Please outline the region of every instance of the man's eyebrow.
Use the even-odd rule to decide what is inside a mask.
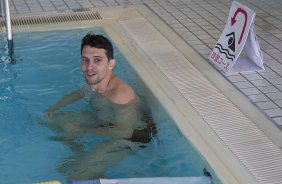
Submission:
[[[101,59],[105,57],[98,55],[92,57],[95,58],[101,58]],[[86,56],[81,56],[81,58],[86,59],[90,58]]]

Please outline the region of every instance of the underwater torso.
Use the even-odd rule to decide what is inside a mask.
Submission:
[[[114,103],[105,97],[98,93],[94,91],[93,92],[87,83],[82,89],[83,95],[87,101],[91,104],[93,112],[97,118],[97,122],[94,122],[95,126],[122,126],[126,128],[132,128],[133,131],[131,139],[130,137],[129,139],[135,142],[141,142],[146,143],[150,141],[151,137],[156,134],[156,129],[151,117],[149,113],[141,109],[141,103],[140,99],[136,94],[135,98],[126,104],[118,104]]]
[[[116,124],[119,123],[125,124],[125,123],[120,121],[127,121],[126,125],[127,124],[128,124],[132,125],[128,127],[133,127],[135,129],[143,129],[146,127],[146,123],[142,120],[142,113],[140,107],[140,100],[138,96],[136,95],[134,99],[132,99],[129,103],[125,104],[118,104],[114,103],[107,98],[100,94],[94,91],[92,91],[88,85],[85,85],[82,89],[83,95],[87,101],[91,104],[92,110],[95,115],[99,120],[101,121],[97,122],[99,126],[118,125]]]

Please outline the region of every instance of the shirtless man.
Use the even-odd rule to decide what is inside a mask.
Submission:
[[[53,127],[58,127],[54,129],[60,129],[68,137],[75,138],[75,136],[85,133],[93,133],[99,135],[104,135],[113,138],[98,145],[80,159],[73,163],[71,167],[75,170],[71,177],[76,179],[78,178],[89,179],[102,176],[107,168],[125,156],[138,149],[150,141],[152,135],[155,134],[155,129],[142,119],[142,115],[138,109],[138,98],[135,94],[134,90],[126,83],[120,79],[114,74],[113,69],[115,67],[116,61],[113,56],[113,47],[109,40],[101,35],[88,34],[82,39],[81,48],[81,67],[85,77],[86,85],[81,89],[79,89],[65,96],[57,103],[48,108],[45,113],[50,122],[53,122]],[[93,111],[81,111],[77,113],[63,112],[57,113],[55,111],[82,98],[88,99],[93,107]]]

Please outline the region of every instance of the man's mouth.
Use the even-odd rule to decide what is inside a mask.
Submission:
[[[96,73],[87,73],[87,76],[91,77],[96,75]]]

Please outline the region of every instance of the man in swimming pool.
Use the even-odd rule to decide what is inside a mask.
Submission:
[[[72,166],[75,171],[71,178],[89,178],[102,176],[107,168],[131,152],[138,149],[142,144],[150,142],[151,136],[156,133],[154,127],[151,122],[146,122],[138,109],[139,105],[138,98],[133,89],[126,83],[117,77],[113,72],[116,62],[113,56],[113,47],[108,39],[101,35],[88,34],[82,39],[81,48],[81,68],[84,74],[86,85],[81,89],[79,89],[65,96],[57,103],[46,110],[46,115],[52,125],[51,127],[62,132],[67,138],[73,138],[84,133],[92,133],[113,138],[97,146],[90,152],[84,155],[83,158],[75,162]],[[53,112],[82,98],[88,99],[93,107],[92,111],[68,112]]]

